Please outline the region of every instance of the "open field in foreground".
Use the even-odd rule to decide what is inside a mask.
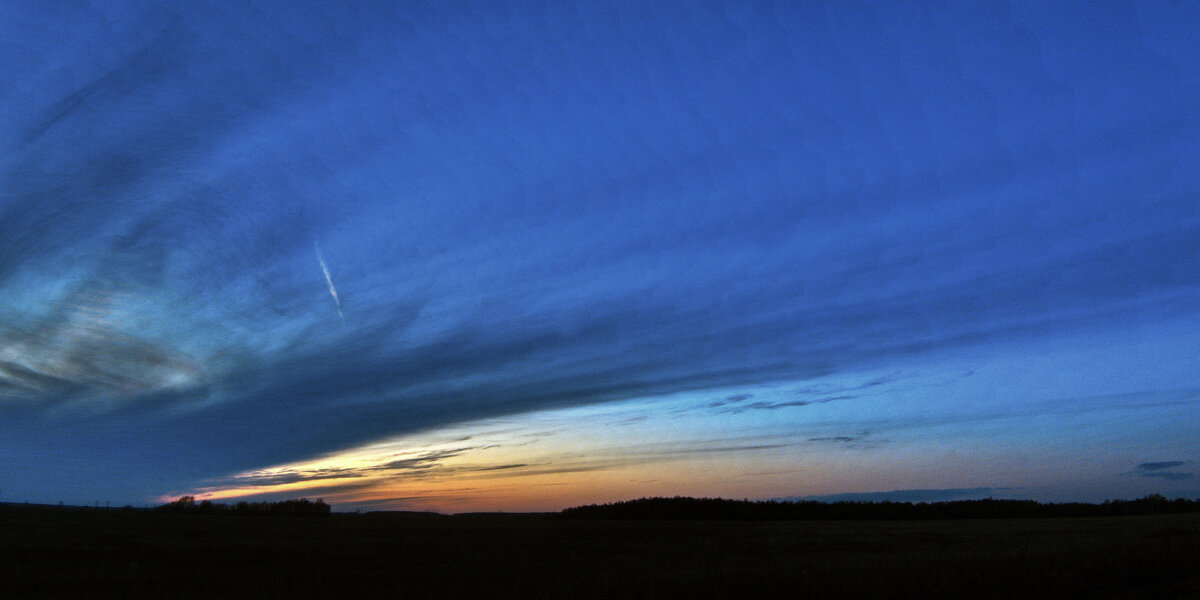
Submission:
[[[86,597],[157,598],[534,597],[923,598],[1200,597],[1200,515],[1018,520],[718,522],[575,521],[535,515],[418,516],[377,514],[311,518],[168,514],[140,511],[51,509],[0,505],[0,598]]]

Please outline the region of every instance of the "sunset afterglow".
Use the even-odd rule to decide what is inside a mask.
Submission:
[[[201,1],[176,4],[4,2],[0,30],[0,502],[152,505],[185,495],[224,502],[323,497],[336,510],[533,511],[643,497],[1107,500],[1158,493],[1200,497],[1200,64],[1198,4],[1126,3],[654,2],[410,3]]]

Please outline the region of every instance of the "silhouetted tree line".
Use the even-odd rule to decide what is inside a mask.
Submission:
[[[598,505],[588,505],[564,509],[559,513],[561,517],[575,519],[642,520],[719,520],[742,521],[795,520],[913,520],[922,519],[1092,517],[1200,512],[1200,501],[1181,498],[1172,500],[1157,494],[1134,500],[1111,500],[1100,504],[1078,503],[1041,503],[1030,500],[985,499],[926,503],[897,502],[843,501],[830,503],[815,501],[757,501],[690,497],[648,498]]]
[[[266,515],[277,516],[329,516],[332,508],[321,499],[312,502],[306,498],[285,500],[278,502],[249,502],[241,501],[232,505],[207,501],[196,502],[194,496],[183,496],[176,501],[158,506],[156,510],[162,512],[198,514]]]

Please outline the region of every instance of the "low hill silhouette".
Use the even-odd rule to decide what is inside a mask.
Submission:
[[[922,503],[884,501],[880,502],[758,501],[712,498],[672,497],[644,498],[607,504],[579,506],[565,509],[559,513],[559,517],[571,519],[636,520],[686,520],[755,521],[786,520],[907,520],[930,519],[1025,518],[1093,517],[1200,512],[1200,501],[1178,498],[1173,500],[1157,494],[1133,500],[1111,500],[1100,504],[1078,503],[1041,503],[1030,500],[985,499]]]

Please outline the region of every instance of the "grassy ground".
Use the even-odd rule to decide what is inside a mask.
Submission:
[[[911,522],[630,522],[574,521],[532,516],[405,517],[378,515],[303,518],[165,514],[136,511],[26,509],[0,506],[0,598],[86,597],[157,598],[535,597],[922,598],[1200,597],[1200,515],[1076,519],[923,521]]]

